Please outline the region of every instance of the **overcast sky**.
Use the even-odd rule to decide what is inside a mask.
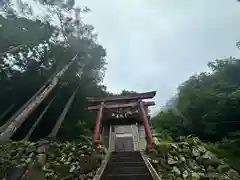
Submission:
[[[155,112],[169,100],[174,94],[178,85],[185,80],[191,75],[195,73],[207,70],[207,62],[219,58],[231,56],[239,57],[240,53],[235,46],[236,41],[240,39],[240,4],[235,0],[100,0],[76,0],[77,5],[87,5],[92,11],[84,17],[85,22],[92,24],[99,35],[99,42],[107,49],[107,70],[104,84],[107,85],[109,91],[118,92],[123,89],[134,90],[139,92],[143,92],[153,90],[157,91]]]

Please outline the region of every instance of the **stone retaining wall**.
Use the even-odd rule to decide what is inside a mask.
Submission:
[[[174,143],[162,142],[152,148],[148,148],[146,151],[150,161],[158,173],[160,177],[164,180],[179,180],[183,179],[196,180],[239,180],[240,178],[239,173],[226,164],[214,154],[210,152],[202,142],[197,138],[188,136],[190,137],[181,137],[179,143]]]
[[[101,147],[101,146],[95,149],[88,145],[67,142],[61,143],[48,140],[45,139],[38,142],[18,141],[20,142],[10,142],[0,145],[0,179],[13,180],[19,180],[17,179],[26,180],[74,180],[84,180],[93,179],[94,176],[97,169],[100,165],[105,156],[106,152],[105,148]]]

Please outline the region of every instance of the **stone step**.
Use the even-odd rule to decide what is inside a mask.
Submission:
[[[119,162],[120,161],[140,161],[143,159],[140,157],[115,157],[111,158],[111,161]]]
[[[106,172],[106,173],[109,172],[111,172],[113,174],[138,174],[142,172],[145,172],[146,170],[144,166],[139,166],[141,167],[120,167],[110,168],[112,169],[108,168]]]
[[[110,161],[107,166],[108,167],[113,167],[111,168],[115,167],[113,168],[118,167],[140,167],[145,166],[145,165],[143,161],[127,162],[121,161],[123,162],[112,162]]]
[[[116,153],[112,153],[112,155],[102,175],[100,180],[153,180],[150,173],[147,168],[140,154],[140,152],[114,152]]]
[[[112,174],[110,175],[106,175],[102,176],[101,180],[152,180],[152,178],[150,174],[116,174],[112,175]]]

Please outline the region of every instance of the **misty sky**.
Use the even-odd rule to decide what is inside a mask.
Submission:
[[[77,5],[86,5],[93,11],[84,17],[85,22],[92,24],[99,35],[99,42],[107,49],[107,63],[108,61],[106,76],[103,83],[107,86],[109,91],[118,92],[123,89],[134,90],[140,92],[156,90],[157,92],[155,112],[169,100],[174,94],[178,85],[185,80],[191,75],[195,73],[207,70],[207,62],[219,58],[231,56],[239,57],[240,53],[235,46],[236,41],[240,39],[240,4],[235,0],[100,0],[76,0]]]

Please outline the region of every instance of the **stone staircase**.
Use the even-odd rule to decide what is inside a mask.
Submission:
[[[151,180],[153,179],[144,162],[140,154],[140,152],[113,152],[103,173],[100,180]]]

